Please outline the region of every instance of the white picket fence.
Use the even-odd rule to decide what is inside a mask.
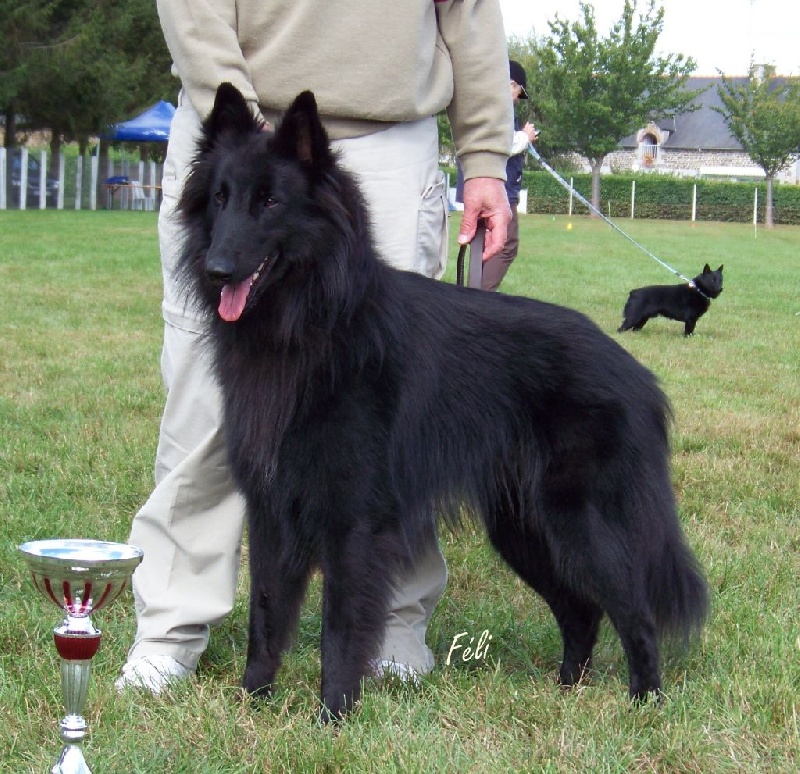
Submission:
[[[87,165],[83,156],[75,159],[75,185],[69,201],[65,202],[66,161],[63,152],[58,155],[58,189],[54,189],[54,179],[49,173],[47,151],[42,151],[34,156],[35,162],[31,165],[28,148],[19,148],[19,164],[10,169],[7,149],[0,147],[0,210],[11,209],[87,209],[95,210],[99,207],[107,209],[157,210],[160,204],[162,166],[152,161],[144,162],[116,161],[109,159],[105,175],[101,179],[105,195],[98,203],[99,160],[97,156],[89,156]],[[32,181],[28,175],[31,168],[38,172],[38,180]]]

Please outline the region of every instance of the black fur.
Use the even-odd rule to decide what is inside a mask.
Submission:
[[[248,504],[251,582],[250,633],[243,687],[253,694],[268,694],[296,625],[310,572],[317,566],[323,573],[322,686],[323,717],[340,717],[359,697],[360,685],[379,649],[395,580],[436,537],[436,512],[455,525],[463,512],[481,519],[499,555],[551,606],[564,638],[561,682],[575,684],[588,665],[602,615],[607,613],[619,633],[628,660],[630,696],[641,698],[660,689],[658,635],[668,629],[685,635],[701,626],[708,606],[703,577],[681,534],[668,470],[668,405],[653,376],[582,314],[550,304],[457,287],[389,268],[376,257],[364,202],[356,183],[335,163],[310,92],[299,95],[274,135],[261,131],[237,90],[221,86],[180,205],[187,236],[181,268],[191,296],[208,313],[232,469]],[[243,310],[244,282],[257,273]]]
[[[632,330],[641,330],[649,319],[660,316],[685,323],[684,335],[688,336],[693,333],[698,320],[709,308],[711,299],[717,298],[723,290],[723,264],[716,270],[712,271],[709,265],[705,264],[703,271],[688,284],[674,285],[653,285],[632,290],[624,307],[623,321],[617,332]]]

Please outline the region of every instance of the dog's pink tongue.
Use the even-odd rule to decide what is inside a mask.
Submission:
[[[233,322],[239,319],[244,309],[252,282],[249,278],[238,284],[234,285],[226,285],[222,288],[218,312],[221,318],[228,322]]]

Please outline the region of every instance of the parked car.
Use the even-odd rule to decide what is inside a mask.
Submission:
[[[38,208],[40,196],[40,159],[29,152],[27,160],[27,183],[26,208]],[[20,200],[21,172],[21,150],[13,147],[8,154],[8,179],[10,184],[9,193],[10,197],[9,206],[18,206]],[[46,204],[50,207],[56,207],[60,184],[58,179],[47,174],[45,179],[46,189]]]

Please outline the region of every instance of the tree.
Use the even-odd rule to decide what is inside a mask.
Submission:
[[[679,53],[655,57],[654,51],[663,27],[664,8],[655,8],[655,0],[649,0],[646,11],[639,13],[636,0],[625,0],[621,19],[614,24],[607,38],[598,37],[593,6],[580,2],[582,20],[570,23],[557,16],[549,23],[551,37],[530,41],[536,65],[531,72],[529,91],[542,116],[542,141],[552,150],[577,152],[589,160],[592,172],[592,204],[600,209],[600,171],[606,156],[617,148],[619,142],[657,116],[667,117],[693,109],[689,106],[699,92],[685,89],[686,81],[695,68],[695,62]]]
[[[53,35],[52,18],[53,7],[50,0],[31,0],[24,2],[17,0],[0,0],[0,113],[4,120],[4,147],[13,147],[16,143],[16,121],[20,94],[26,83],[30,70],[29,62],[31,54],[43,45],[46,39],[57,43],[57,36]]]
[[[59,0],[56,14],[65,16],[64,42],[57,46],[40,46],[28,56],[28,76],[18,98],[19,109],[31,127],[51,130],[53,156],[62,141],[77,141],[84,151],[90,137],[102,133],[107,126],[145,108],[160,97],[169,78],[169,57],[161,34],[155,9],[151,0],[104,0],[100,2],[85,0]]]
[[[767,186],[767,195],[765,225],[769,228],[773,227],[773,183],[775,176],[800,154],[800,80],[775,77],[772,68],[768,68],[763,77],[756,66],[751,66],[749,79],[743,84],[738,84],[721,74],[723,80],[717,90],[724,107],[715,109],[722,114],[732,134],[751,158],[765,173]]]

